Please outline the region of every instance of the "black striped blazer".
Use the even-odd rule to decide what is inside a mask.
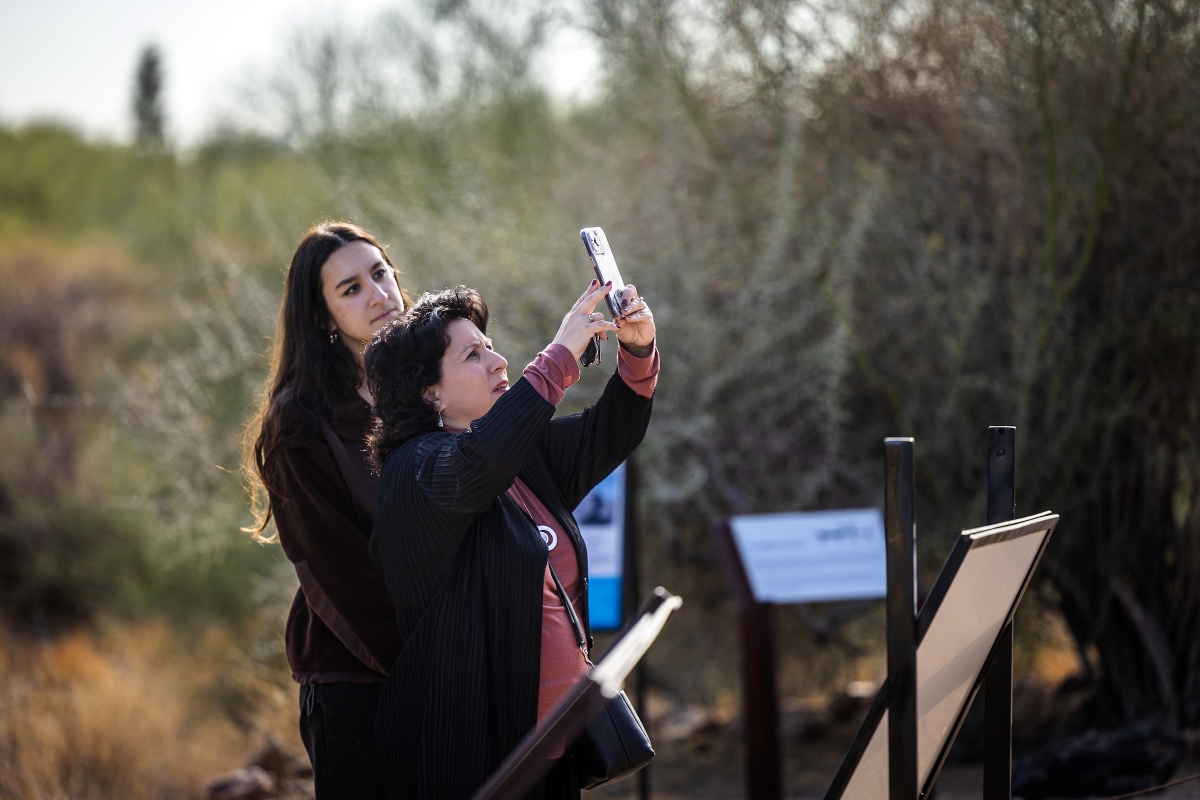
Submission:
[[[522,378],[487,413],[459,436],[439,431],[415,436],[388,457],[381,474],[377,519],[370,542],[371,556],[384,572],[403,645],[386,681],[377,716],[376,740],[390,798],[468,799],[535,723],[539,682],[543,579],[549,551],[532,522],[505,493],[518,475],[556,517],[574,545],[583,582],[585,625],[587,604],[586,550],[571,512],[594,486],[628,457],[644,438],[653,402],[635,393],[615,374],[596,404],[580,414],[553,419],[554,407]],[[544,798],[542,786],[529,797]]]

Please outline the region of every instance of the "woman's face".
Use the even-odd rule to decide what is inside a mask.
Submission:
[[[403,299],[393,271],[377,247],[361,240],[356,240],[334,251],[321,267],[321,282],[323,295],[332,320],[333,330],[337,332],[343,344],[360,357],[364,344],[389,321],[404,311]]]
[[[465,429],[473,421],[485,415],[508,388],[507,361],[491,348],[491,341],[469,320],[455,319],[446,327],[451,340],[441,360],[442,379],[427,390],[426,396],[442,414],[445,426]]]

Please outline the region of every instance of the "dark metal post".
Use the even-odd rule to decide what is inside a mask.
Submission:
[[[885,515],[887,594],[887,655],[888,677],[891,693],[888,709],[889,783],[889,800],[917,800],[917,726],[916,681],[915,492],[914,439],[894,437],[885,439]]]
[[[1016,428],[1011,426],[995,426],[988,429],[988,476],[987,525],[1015,519],[1015,462]]]
[[[632,456],[626,461],[625,484],[624,555],[624,622],[632,619],[641,601],[640,574],[640,528],[637,510],[637,497],[639,472]],[[649,716],[646,704],[646,677],[644,660],[640,660],[635,668],[636,683],[635,704],[649,735]],[[639,800],[649,800],[651,795],[650,778],[651,765],[647,764],[638,773]]]
[[[750,800],[781,800],[783,795],[777,695],[775,681],[775,655],[772,605],[767,603],[755,603],[739,612],[742,619],[742,656],[745,685],[745,718],[747,733]]]
[[[1012,686],[1013,656],[1013,629],[1011,621],[1001,632],[992,661],[989,665],[984,687],[984,800],[1011,800]],[[988,479],[987,524],[1015,519],[1015,462],[1016,428],[1009,426],[997,426],[988,429]]]
[[[746,763],[749,800],[782,800],[782,762],[779,735],[778,703],[775,679],[775,654],[772,604],[756,602],[728,524],[723,524],[714,528],[714,538],[720,563],[737,601],[741,636],[744,708],[746,732]]]

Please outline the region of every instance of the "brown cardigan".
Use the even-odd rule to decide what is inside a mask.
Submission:
[[[356,396],[334,408],[331,423],[322,426],[321,436],[300,446],[284,450],[279,457],[281,493],[270,497],[282,548],[294,566],[301,585],[292,604],[286,627],[286,652],[293,678],[299,683],[382,682],[400,650],[400,638],[395,621],[395,609],[387,593],[382,572],[371,560],[367,546],[375,519],[377,480],[368,467],[365,438],[371,419],[368,403]]]

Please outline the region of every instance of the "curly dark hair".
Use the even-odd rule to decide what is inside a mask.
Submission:
[[[450,343],[449,324],[457,319],[470,320],[485,334],[489,316],[487,305],[477,290],[459,286],[436,293],[425,293],[402,315],[377,333],[365,350],[364,361],[367,386],[375,400],[375,423],[368,437],[369,454],[377,470],[381,470],[388,456],[410,438],[437,429],[437,411],[425,397],[426,390],[442,380],[441,360]]]

